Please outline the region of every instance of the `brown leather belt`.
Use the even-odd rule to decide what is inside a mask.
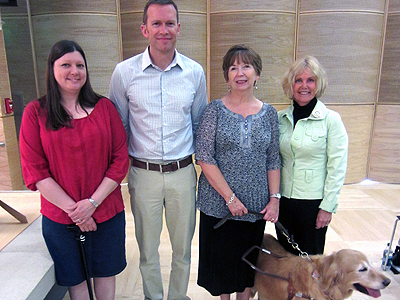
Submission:
[[[167,164],[158,164],[145,162],[138,160],[135,158],[130,156],[131,164],[132,166],[147,170],[156,171],[163,173],[173,172],[186,167],[192,163],[192,156],[188,156],[187,158]]]

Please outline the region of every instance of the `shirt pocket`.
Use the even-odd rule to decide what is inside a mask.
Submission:
[[[284,124],[279,124],[279,134],[281,135],[285,133],[288,129],[288,126],[282,125]]]
[[[307,128],[305,132],[305,136],[304,145],[308,147],[320,149],[326,149],[326,144],[327,134],[326,130],[324,130],[320,128],[316,128],[310,127],[312,128]]]

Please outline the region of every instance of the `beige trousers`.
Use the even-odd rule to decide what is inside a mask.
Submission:
[[[191,299],[186,296],[190,272],[191,244],[195,227],[195,204],[197,175],[194,167],[191,163],[188,167],[169,173],[162,173],[155,171],[149,171],[134,167],[130,167],[129,182],[129,189],[131,197],[131,205],[134,217],[136,239],[138,243],[140,252],[140,269],[142,277],[145,299],[160,300],[164,298],[159,256],[160,235],[162,230],[164,214],[172,248],[172,259],[168,293],[167,299],[174,300]]]

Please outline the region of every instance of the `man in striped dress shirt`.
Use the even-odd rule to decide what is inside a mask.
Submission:
[[[188,299],[187,290],[190,271],[191,243],[195,226],[195,197],[197,176],[192,161],[194,151],[195,131],[207,103],[206,81],[203,69],[201,65],[181,54],[175,49],[176,41],[180,31],[180,26],[177,6],[172,0],[150,0],[145,6],[141,31],[149,41],[149,45],[144,52],[122,62],[117,65],[112,75],[109,96],[118,110],[128,135],[128,147],[132,165],[129,174],[129,185],[131,204],[135,222],[135,231],[140,253],[140,269],[142,276],[145,299],[164,299],[158,250],[160,241],[164,213],[173,251],[168,294],[168,299]]]

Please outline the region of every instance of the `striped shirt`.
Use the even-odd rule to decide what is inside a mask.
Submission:
[[[128,136],[128,147],[129,155],[142,160],[161,162],[165,162],[182,159],[194,153],[195,131],[207,104],[206,80],[202,66],[196,62],[179,53],[175,49],[175,56],[171,64],[164,71],[152,63],[147,47],[144,52],[117,64],[111,79],[109,97],[116,107],[119,113]]]

